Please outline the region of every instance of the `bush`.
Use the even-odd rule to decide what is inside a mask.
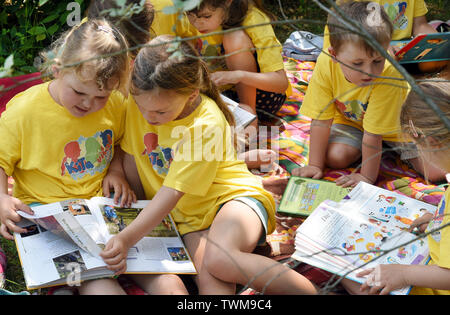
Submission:
[[[19,0],[1,0],[2,4],[0,11],[0,65],[4,65],[7,58],[13,54],[13,70],[3,73],[12,76],[28,73],[36,72],[35,59],[43,49],[49,46],[56,36],[69,27],[67,21],[73,21],[76,15],[82,16],[86,6],[87,0],[81,0],[71,1],[65,0],[59,1],[37,0],[17,1]]]

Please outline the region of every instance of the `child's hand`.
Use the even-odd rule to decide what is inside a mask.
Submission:
[[[374,268],[369,269],[359,273],[356,275],[359,277],[367,276],[367,279],[365,283],[361,285],[360,290],[365,292],[367,289],[369,294],[375,294],[386,295],[395,290],[403,288],[409,286],[404,276],[404,271],[407,266],[399,264],[390,264],[388,265],[379,265]]]
[[[308,165],[303,167],[293,169],[292,171],[292,175],[295,176],[303,177],[307,177],[315,179],[319,179],[323,177],[323,173],[322,169],[316,166]]]
[[[128,247],[124,241],[117,235],[109,240],[104,249],[100,254],[106,264],[108,269],[114,271],[116,275],[118,275],[126,271],[127,267],[126,259],[128,254]]]
[[[359,173],[353,173],[349,175],[344,175],[340,177],[335,181],[337,185],[344,187],[353,187],[357,185],[360,181],[363,181],[373,185],[373,181],[372,181],[366,177]]]
[[[125,206],[129,206],[137,200],[136,196],[134,192],[130,187],[128,183],[121,172],[115,171],[110,170],[103,180],[103,192],[105,197],[110,197],[110,192],[112,188],[115,193],[114,196],[114,201],[117,205],[120,199],[120,205],[121,207]]]
[[[17,212],[18,210],[23,211],[32,215],[34,214],[30,207],[22,202],[18,199],[6,194],[0,194],[0,224],[1,222],[0,230],[0,234],[7,239],[12,240],[15,238],[13,236],[9,231],[20,233],[26,233],[27,230],[16,225],[21,219],[21,216]]]
[[[236,70],[234,71],[218,71],[211,74],[211,79],[217,86],[221,86],[229,84],[236,84],[242,81],[241,72],[242,71]]]
[[[425,214],[418,218],[413,221],[410,226],[409,231],[412,232],[416,227],[419,233],[424,233],[430,221],[432,220],[434,215],[431,213],[430,212],[426,212]]]

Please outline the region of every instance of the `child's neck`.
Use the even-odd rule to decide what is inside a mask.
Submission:
[[[188,116],[193,112],[196,110],[196,109],[200,104],[202,100],[202,98],[200,94],[192,101],[187,103],[182,112],[178,117],[177,119],[182,119]]]

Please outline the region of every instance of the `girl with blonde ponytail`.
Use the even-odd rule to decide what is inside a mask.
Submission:
[[[227,108],[222,102],[216,87],[210,80],[204,64],[187,42],[175,43],[173,37],[163,36],[154,39],[138,53],[132,72],[131,93],[135,102],[130,104],[127,111],[126,130],[121,145],[126,152],[134,156],[136,166],[146,198],[152,200],[132,223],[108,242],[103,256],[120,270],[125,270],[127,250],[155,227],[170,212],[177,224],[198,271],[196,282],[200,294],[235,294],[236,284],[247,285],[270,294],[298,294],[315,292],[313,285],[300,274],[269,258],[252,253],[258,243],[265,242],[265,235],[273,232],[275,225],[275,205],[272,195],[263,189],[260,179],[249,172],[244,162],[238,159],[231,140],[233,119]]]

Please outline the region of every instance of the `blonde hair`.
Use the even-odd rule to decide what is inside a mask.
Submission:
[[[391,40],[394,28],[390,19],[383,7],[376,3],[367,1],[355,2],[348,2],[338,1],[339,7],[347,17],[358,23],[379,43],[383,45],[389,43]],[[347,29],[340,17],[336,17],[332,14],[329,14],[327,23],[329,30],[329,34],[330,44],[337,53],[340,47],[345,43],[349,41],[360,45],[364,48],[369,55],[373,55],[375,49],[361,36]],[[372,23],[375,19],[376,23]]]
[[[93,80],[96,82],[99,89],[117,89],[126,95],[128,90],[130,59],[129,59],[127,43],[123,36],[114,25],[103,19],[93,19],[74,27],[62,35],[52,46],[51,50],[41,54],[44,60],[42,71],[51,75],[53,71],[53,66],[56,65],[59,71],[63,74],[72,70],[79,80],[83,82]],[[118,86],[110,87],[111,79],[119,79]]]
[[[414,91],[411,91],[406,99],[401,111],[400,119],[403,131],[411,135],[417,141],[421,138],[431,136],[442,145],[446,146],[450,146],[450,132],[441,119],[434,111],[424,100],[423,98]],[[434,102],[442,112],[444,116],[450,119],[450,82],[446,81],[435,81],[431,82],[422,82],[417,85],[422,89],[426,96],[433,100]]]
[[[131,94],[137,94],[141,91],[148,91],[158,88],[169,90],[173,90],[181,94],[189,94],[197,90],[214,100],[223,113],[230,126],[235,126],[234,116],[222,100],[216,85],[212,82],[206,63],[200,59],[196,50],[186,41],[171,44],[176,37],[168,35],[162,35],[157,37],[150,42],[151,45],[141,49],[136,58],[132,73]],[[173,50],[171,45],[179,45],[175,51],[177,56],[173,55]]]

